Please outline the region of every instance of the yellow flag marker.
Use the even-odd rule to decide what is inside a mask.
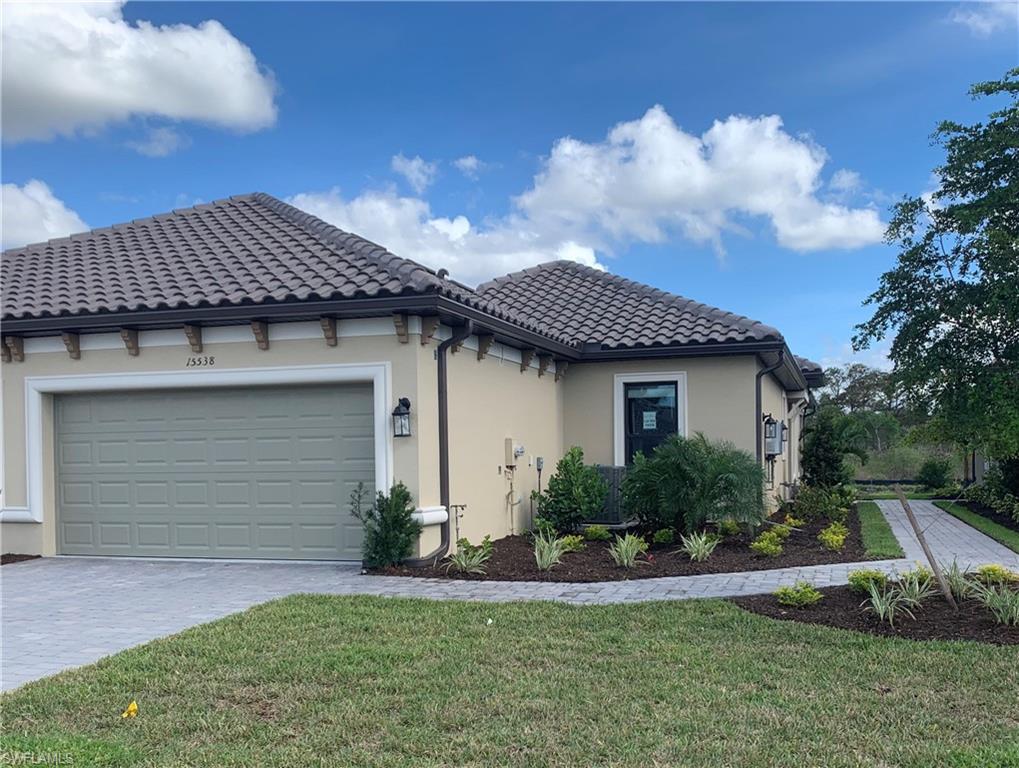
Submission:
[[[132,700],[122,714],[122,718],[133,718],[137,716],[138,710],[138,706],[136,701]]]

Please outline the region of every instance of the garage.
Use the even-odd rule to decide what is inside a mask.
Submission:
[[[186,557],[358,560],[361,554],[361,525],[349,514],[349,497],[359,482],[375,489],[373,391],[371,383],[334,383],[314,386],[214,388],[57,394],[54,399],[54,433],[56,468],[57,548],[61,554]]]

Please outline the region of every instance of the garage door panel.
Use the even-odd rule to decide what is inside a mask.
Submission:
[[[68,554],[129,554],[179,556],[359,559],[362,527],[349,515],[349,495],[359,482],[374,487],[373,401],[370,384],[337,386],[65,395],[56,398],[56,458],[58,478],[58,548]]]

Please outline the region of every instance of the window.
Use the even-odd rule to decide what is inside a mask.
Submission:
[[[629,465],[638,451],[650,456],[654,449],[672,435],[686,435],[686,406],[685,373],[616,374],[615,379],[615,389],[614,436],[615,440],[614,459],[615,465]]]

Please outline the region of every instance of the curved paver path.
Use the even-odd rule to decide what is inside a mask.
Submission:
[[[584,584],[536,582],[474,582],[361,575],[356,566],[331,564],[145,560],[59,557],[26,562],[0,568],[0,597],[2,601],[0,688],[7,689],[70,667],[86,664],[126,648],[246,609],[256,604],[295,593],[312,593],[490,601],[551,600],[584,605],[733,596],[766,593],[803,578],[819,586],[845,584],[848,571],[864,566],[890,572],[909,568],[921,553],[896,502],[879,502],[906,551],[907,559],[800,567],[742,573],[658,578]],[[913,502],[938,558],[949,562],[953,555],[968,563],[1000,562],[1019,569],[1019,557],[927,502]]]

